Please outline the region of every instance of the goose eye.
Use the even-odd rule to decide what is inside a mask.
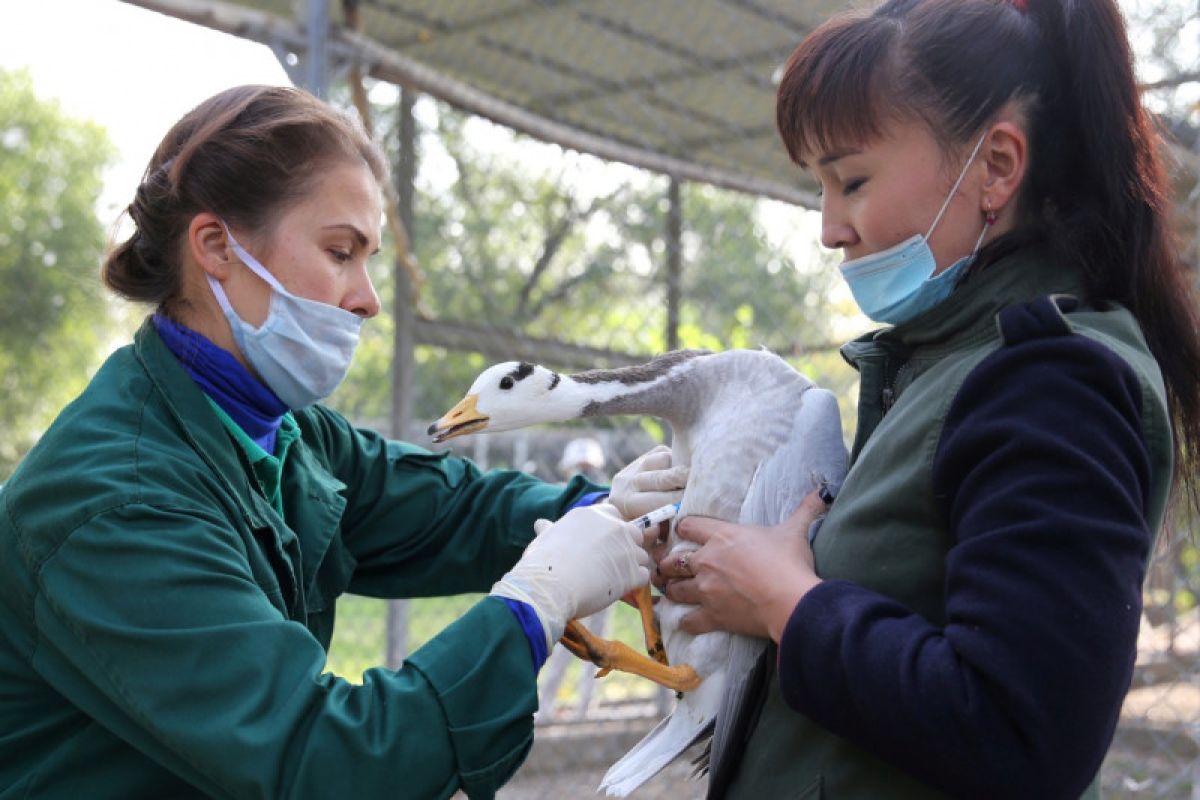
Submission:
[[[508,390],[513,388],[514,382],[512,378],[508,376],[504,376],[501,380],[499,384],[500,388],[504,390]]]

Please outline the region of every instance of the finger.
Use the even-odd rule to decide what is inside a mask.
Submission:
[[[686,465],[669,466],[669,461],[660,467],[652,469],[646,469],[634,476],[631,481],[632,488],[639,491],[675,491],[683,489],[686,485],[690,467]]]
[[[698,609],[686,615],[680,621],[680,629],[687,633],[695,635],[707,633],[717,629],[712,618],[704,609]]]
[[[642,534],[642,545],[651,555],[656,562],[667,552],[670,530],[670,521],[668,520],[645,529]]]
[[[702,545],[724,529],[734,527],[731,523],[704,516],[691,515],[682,519],[676,527],[676,532],[679,537],[686,540],[698,543]]]
[[[701,599],[698,592],[694,578],[684,578],[668,581],[664,593],[672,601],[683,604],[698,605]]]
[[[647,541],[652,539],[648,535],[648,531],[630,523],[622,522],[620,528],[626,535],[636,558],[647,566],[652,566],[653,562],[648,551]]]
[[[685,547],[677,545],[659,563],[660,572],[669,579],[692,578],[695,574],[695,549],[689,545]]]
[[[672,455],[670,449],[664,446],[659,446],[643,455],[640,460],[641,464],[640,471],[644,472],[650,470],[660,470],[670,467]]]
[[[665,575],[663,575],[658,565],[656,565],[653,570],[651,576],[651,584],[665,594],[667,579]]]
[[[661,507],[679,502],[682,496],[682,492],[643,492],[635,490],[631,500],[623,511],[633,517],[649,513]]]
[[[807,531],[812,522],[827,512],[828,507],[821,497],[818,489],[806,495],[797,508],[784,522],[782,527],[803,532]]]
[[[646,570],[646,578],[643,583],[649,582],[649,572],[655,565],[655,564],[649,553],[643,547],[636,547],[635,557],[640,568]]]

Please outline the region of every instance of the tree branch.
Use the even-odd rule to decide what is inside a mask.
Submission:
[[[1139,91],[1147,91],[1165,88],[1174,88],[1186,83],[1200,82],[1200,72],[1187,72],[1152,82],[1139,84]]]

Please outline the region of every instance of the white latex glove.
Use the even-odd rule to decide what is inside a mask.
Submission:
[[[665,445],[659,445],[638,458],[617,473],[612,482],[609,500],[626,519],[632,520],[665,505],[680,502],[690,469],[685,465],[671,466],[672,451]]]
[[[644,531],[621,519],[618,511],[607,502],[573,509],[555,523],[540,519],[534,524],[537,534],[515,566],[492,587],[491,594],[527,603],[537,613],[547,637],[548,650],[561,637],[568,621],[588,616],[606,607],[631,590],[649,582],[650,556],[643,547]]]

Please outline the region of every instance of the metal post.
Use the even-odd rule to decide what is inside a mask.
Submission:
[[[328,89],[327,40],[329,29],[329,19],[328,0],[307,0],[307,39],[308,47],[305,76],[305,89],[318,97],[327,98]]]
[[[392,387],[390,418],[391,436],[395,439],[406,439],[412,410],[414,352],[413,323],[414,318],[411,298],[411,281],[407,268],[397,259],[393,269],[393,311],[394,321]],[[408,235],[410,251],[413,245],[414,191],[416,168],[416,137],[413,111],[416,95],[413,91],[401,87],[399,103],[399,151],[395,174],[399,216]],[[388,602],[386,662],[391,669],[399,669],[407,653],[409,604],[407,600],[393,600]]]
[[[667,350],[676,350],[679,346],[678,332],[680,321],[679,317],[682,291],[681,282],[682,260],[682,210],[680,182],[676,177],[670,175],[668,189],[668,205],[666,233],[667,277],[667,307],[666,340]]]

